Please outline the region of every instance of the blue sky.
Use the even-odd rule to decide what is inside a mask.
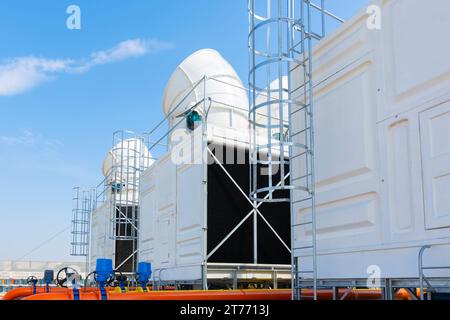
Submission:
[[[116,129],[129,129],[139,132],[147,131],[162,118],[161,103],[164,87],[174,68],[189,54],[199,49],[208,47],[216,49],[233,65],[245,84],[248,67],[247,44],[247,0],[127,0],[34,0],[1,0],[0,5],[0,157],[0,260],[21,258],[32,249],[70,225],[72,186],[94,186],[101,178],[101,166],[104,155],[111,146],[112,134]],[[73,260],[69,255],[70,232],[66,231],[24,259],[34,260]],[[369,0],[328,0],[328,7],[342,17],[349,18],[366,4]],[[73,3],[81,7],[82,30],[67,30],[66,25],[66,8]]]

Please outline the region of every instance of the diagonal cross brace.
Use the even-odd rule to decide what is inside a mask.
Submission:
[[[291,250],[287,244],[283,240],[258,209],[262,204],[256,205],[253,202],[249,197],[242,189],[239,185],[233,178],[220,161],[213,153],[208,147],[207,150],[210,155],[211,155],[214,160],[221,168],[232,182],[251,205],[253,209],[224,239],[208,256],[209,259],[230,237],[233,233],[237,231],[242,224],[255,212],[258,214],[287,250],[291,253]],[[286,179],[290,175],[289,173],[283,178]]]

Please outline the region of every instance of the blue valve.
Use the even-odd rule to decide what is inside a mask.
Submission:
[[[44,272],[44,276],[43,281],[46,286],[46,291],[48,294],[49,290],[49,286],[54,280],[54,271],[52,270],[45,270]]]
[[[141,285],[141,287],[145,290],[143,291],[147,291],[147,284],[149,281],[152,274],[152,266],[150,263],[142,262],[138,264],[138,270],[137,274],[138,276],[138,281]]]
[[[29,278],[28,276],[27,283],[32,285],[33,294],[34,296],[37,292],[36,285],[37,287],[38,279],[34,276],[30,276]]]
[[[105,291],[105,286],[109,278],[114,274],[113,267],[113,263],[111,259],[98,259],[96,263],[96,279],[99,285],[100,290],[102,295],[102,300],[107,300],[106,289]]]
[[[96,275],[98,283],[101,283],[105,284],[110,277],[113,272],[113,263],[111,259],[98,259],[96,263]]]

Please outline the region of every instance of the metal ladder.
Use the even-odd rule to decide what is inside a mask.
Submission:
[[[249,118],[252,128],[250,137],[251,197],[256,203],[291,201],[291,246],[293,273],[293,299],[313,298],[317,300],[318,281],[317,270],[317,234],[314,155],[313,76],[312,49],[315,43],[323,38],[326,32],[325,18],[331,18],[336,21],[344,21],[325,9],[325,0],[320,0],[320,6],[309,0],[249,0],[249,39],[250,61],[249,83],[250,91],[250,107]],[[296,240],[296,236],[302,237],[301,228],[310,228],[311,235],[299,245]],[[291,80],[293,72],[301,73],[300,87],[294,88]],[[321,32],[314,32],[313,27],[317,21],[313,17],[313,10],[319,13]],[[288,183],[283,180],[286,165],[289,169],[290,177]],[[307,297],[301,293],[304,288],[312,288],[312,295]],[[267,170],[267,176],[262,179],[259,174],[260,169]],[[303,212],[302,216],[311,215],[308,219],[299,221],[299,212]],[[304,256],[310,257],[309,266],[305,261]]]
[[[113,134],[113,146],[111,150],[112,158],[110,177],[105,178],[109,182],[107,186],[111,195],[110,198],[110,239],[114,240],[116,244],[120,241],[127,241],[132,242],[131,254],[120,261],[115,260],[115,269],[118,270],[131,260],[132,272],[136,272],[137,264],[139,225],[139,184],[140,176],[144,168],[145,161],[143,151],[144,140],[142,136],[133,132],[124,130],[120,130]]]
[[[290,127],[291,140],[305,147],[294,151],[290,160],[302,164],[295,173],[295,168],[292,169],[292,182],[298,187],[299,191],[293,198],[291,202],[292,247],[293,280],[294,298],[299,299],[309,298],[318,299],[317,246],[317,230],[315,186],[314,137],[314,126],[313,91],[313,75],[312,54],[313,38],[311,16],[311,6],[309,1],[300,1],[300,11],[292,30],[293,41],[290,50],[292,54],[298,61],[297,65],[289,72],[300,72],[301,76],[300,86],[296,88],[290,87],[290,97],[297,96],[298,102],[294,109],[290,111],[290,118],[293,123]],[[298,217],[298,211],[304,211],[303,216],[311,215],[305,221]],[[305,296],[303,289],[312,288],[312,296]],[[302,244],[297,242],[296,235],[300,238],[303,233],[305,234]],[[303,262],[305,256],[310,256],[311,262],[307,263]],[[306,237],[307,229],[311,227],[311,237]]]
[[[81,189],[80,187],[73,188],[74,195],[72,199],[73,203],[71,226],[71,256],[85,257],[86,261],[86,266],[88,266],[89,260],[90,231],[91,216],[94,204],[94,190]]]
[[[292,194],[298,193],[291,200],[291,220],[293,241],[292,252],[294,298],[299,299],[309,298],[318,299],[317,219],[316,211],[315,170],[314,94],[313,71],[313,46],[326,36],[326,22],[328,18],[341,23],[345,21],[325,9],[325,0],[321,0],[319,5],[310,0],[301,0],[293,12],[294,25],[292,27],[290,52],[297,64],[290,69],[290,73],[298,72],[302,75],[298,87],[289,86],[289,95],[294,107],[290,109],[290,139],[293,143],[292,147],[303,146],[303,148],[298,148],[291,153],[290,162],[302,164],[297,170],[293,164],[291,171],[292,175],[291,183],[296,187]],[[297,244],[295,235],[305,236],[303,243]],[[307,297],[302,291],[307,288],[312,288],[312,295]],[[315,33],[314,24],[320,25],[320,31]],[[298,216],[299,211],[304,212],[302,221]],[[304,263],[305,257],[309,257],[310,262]],[[306,235],[310,227],[310,238]]]
[[[419,274],[420,296],[420,300],[425,300],[425,297],[424,292],[425,288],[429,289],[428,292],[429,293],[436,291],[436,288],[431,284],[427,278],[424,273],[425,270],[450,270],[450,266],[428,266],[424,267],[423,264],[423,258],[424,252],[428,249],[432,248],[432,246],[430,245],[425,245],[420,249],[418,259]]]

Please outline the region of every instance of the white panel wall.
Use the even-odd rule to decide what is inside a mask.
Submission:
[[[433,229],[446,227],[450,227],[450,133],[450,103],[448,102],[443,104],[422,112],[419,114],[420,120],[423,171],[424,193],[429,196],[424,198],[425,202],[425,224],[427,229]]]
[[[155,280],[201,280],[201,267],[203,259],[203,201],[204,197],[203,190],[203,165],[189,165],[177,166],[172,161],[170,152],[153,165],[143,174],[141,182],[141,220],[139,246],[140,250],[139,261],[152,262]]]
[[[109,201],[96,209],[92,214],[91,231],[91,236],[90,257],[91,261],[90,270],[95,270],[96,264],[96,260],[101,258],[105,258],[114,259],[114,241],[110,239],[110,235],[109,231],[110,225],[110,208]]]
[[[204,213],[203,206],[204,192],[202,180],[203,174],[203,165],[187,165],[178,167],[177,196],[178,211],[177,215],[177,259],[178,263],[184,265],[201,264],[203,260],[203,233]]]
[[[440,245],[425,254],[425,264],[438,265],[450,264],[450,232],[450,102],[450,61],[447,56],[450,51],[450,38],[447,34],[450,29],[450,2],[445,0],[429,2],[417,0],[382,0],[373,2],[382,7],[382,30],[369,30],[366,26],[367,16],[362,13],[346,23],[316,47],[314,52],[317,206],[319,265],[319,276],[330,278],[366,278],[367,266],[380,265],[384,277],[414,277],[418,275],[417,258],[420,247],[426,244]],[[312,228],[306,226],[295,229],[295,247],[309,244]],[[308,210],[299,204],[294,208],[297,222],[310,220]],[[294,88],[301,85],[301,68],[293,69]],[[298,160],[293,167],[293,177],[302,175],[302,164]],[[295,119],[297,125],[301,125],[300,119]],[[311,259],[306,257],[304,267]]]
[[[157,214],[155,188],[156,181],[154,172],[157,165],[153,165],[145,171],[141,177],[140,193],[139,197],[140,201],[140,224],[139,241],[138,245],[139,251],[139,260],[149,262],[155,265],[155,255],[156,247],[155,243],[156,235],[156,218]]]

